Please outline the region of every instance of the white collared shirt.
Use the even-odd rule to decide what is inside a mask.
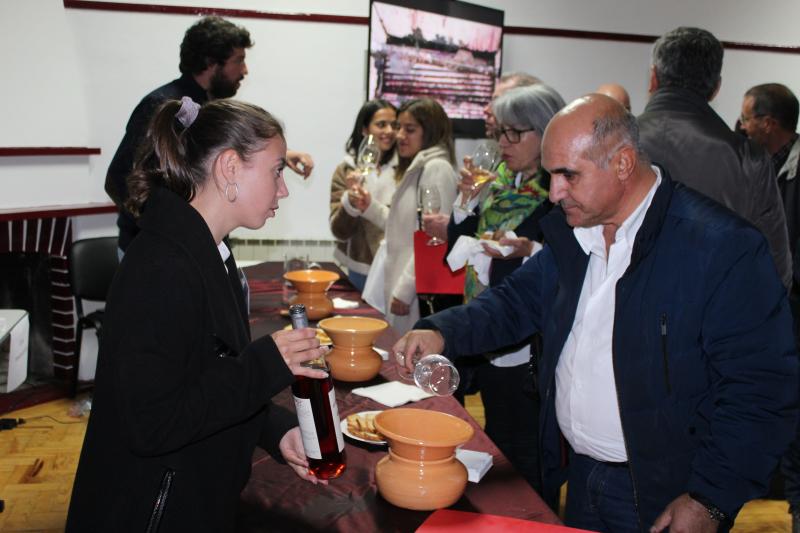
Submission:
[[[561,431],[576,453],[586,455],[600,461],[617,462],[627,461],[627,457],[621,423],[612,358],[616,284],[629,267],[634,240],[661,180],[659,169],[653,166],[657,180],[642,202],[617,230],[614,242],[609,248],[607,257],[602,225],[585,228],[574,228],[573,232],[580,246],[589,256],[589,262],[572,327],[561,354],[556,370],[556,414]]]
[[[227,246],[224,241],[220,241],[220,242],[217,246],[219,252],[223,263],[227,272],[227,267],[226,260],[230,257],[231,253],[230,249]]]

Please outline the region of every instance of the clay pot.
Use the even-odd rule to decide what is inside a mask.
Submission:
[[[417,510],[431,510],[449,506],[457,501],[465,489],[467,480],[467,470],[455,457],[455,448],[472,438],[474,430],[467,422],[446,413],[420,409],[396,408],[380,412],[375,419],[375,425],[379,432],[384,435],[390,446],[389,454],[376,465],[376,479],[379,491],[387,501],[400,507]]]
[[[326,292],[334,282],[339,279],[339,274],[329,271],[313,269],[286,272],[283,277],[290,282],[298,290],[297,295],[290,299],[289,304],[301,304],[305,305],[308,318],[313,321],[332,315],[334,309],[333,304]]]
[[[466,422],[454,416],[442,412],[420,409],[396,408],[381,412],[375,419],[376,427],[385,437],[395,454],[408,459],[424,461],[444,459],[454,454],[456,447],[468,441],[474,434],[473,428]]]
[[[372,348],[375,340],[381,332],[388,327],[388,323],[379,319],[364,317],[354,317],[340,316],[328,318],[319,322],[319,326],[331,339],[333,343],[333,348],[326,358],[332,377],[337,380],[351,382],[368,381],[378,374],[383,360]]]
[[[385,499],[396,506],[413,510],[432,510],[452,506],[463,494],[467,481],[467,471],[463,464],[453,456],[435,461],[417,461],[406,459],[397,455],[390,449],[388,454],[376,464],[375,471],[378,490]]]

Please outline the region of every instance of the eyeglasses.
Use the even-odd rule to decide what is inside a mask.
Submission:
[[[535,131],[535,128],[525,129],[521,130],[513,128],[498,128],[495,133],[495,136],[498,141],[503,135],[509,143],[514,144],[519,143],[521,139],[523,133],[531,131]]]
[[[740,125],[744,125],[753,120],[767,116],[764,114],[757,114],[749,117],[742,115],[739,117]]]

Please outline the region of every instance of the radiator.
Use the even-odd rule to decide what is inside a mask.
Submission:
[[[250,264],[268,261],[283,261],[287,259],[297,258],[317,262],[334,262],[335,240],[271,239],[252,239],[230,238],[232,252],[238,264]]]

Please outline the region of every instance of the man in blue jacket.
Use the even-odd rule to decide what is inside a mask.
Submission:
[[[577,99],[553,118],[544,135],[542,165],[551,175],[550,199],[557,205],[541,223],[547,246],[495,288],[486,291],[470,303],[426,318],[394,345],[394,351],[409,354],[443,353],[450,357],[487,352],[542,331],[545,349],[537,370],[542,403],[540,423],[544,496],[552,503],[562,482],[568,481],[566,520],[569,526],[600,531],[715,531],[729,527],[744,502],[763,494],[770,476],[793,434],[797,412],[797,363],[786,296],[764,237],[751,225],[717,203],[670,179],[666,172],[649,164],[640,147],[636,119],[614,100],[600,94]]]

